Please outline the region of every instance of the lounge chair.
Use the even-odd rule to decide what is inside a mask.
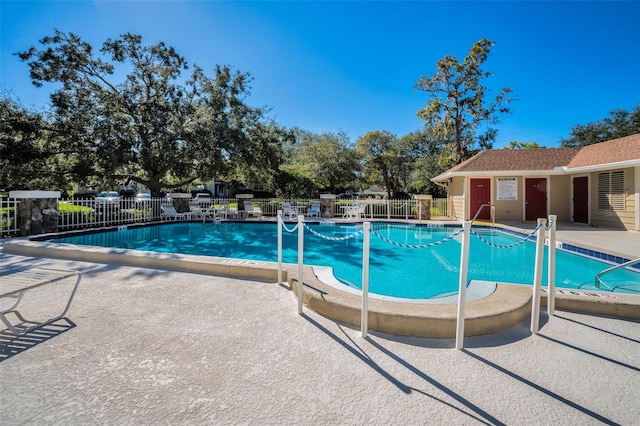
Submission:
[[[61,270],[45,268],[35,268],[0,276],[0,299],[16,299],[11,307],[0,310],[0,319],[11,333],[17,335],[21,335],[37,329],[57,321],[63,318],[69,309],[81,279],[82,273],[72,270]],[[75,284],[73,286],[62,313],[46,320],[42,321],[26,320],[17,309],[21,302],[26,292],[41,286],[55,283],[74,276],[76,276]],[[13,314],[20,322],[20,324],[14,324],[7,318],[7,314]],[[30,327],[26,324],[32,324]]]
[[[288,216],[290,220],[291,219],[296,219],[298,215],[298,211],[296,208],[292,207],[290,203],[284,201],[283,206],[283,216]]]
[[[260,217],[263,215],[261,208],[257,206],[255,206],[249,201],[245,201],[244,204],[244,209],[247,216]]]
[[[309,217],[320,217],[321,215],[320,203],[312,203],[311,207],[307,210],[306,216]]]
[[[191,219],[191,213],[178,213],[175,208],[172,204],[164,204],[160,206],[162,211],[160,215],[161,220],[170,219],[178,220]]]

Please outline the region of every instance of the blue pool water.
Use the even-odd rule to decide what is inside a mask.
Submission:
[[[273,223],[245,223],[225,222],[217,224],[209,223],[187,222],[136,228],[119,231],[95,233],[54,239],[54,242],[141,250],[269,261],[277,262],[277,225]],[[370,292],[395,297],[419,299],[449,294],[457,292],[460,260],[460,236],[431,248],[412,249],[390,244],[371,234],[370,271]],[[308,225],[315,231],[325,237],[340,238],[357,234],[354,238],[335,241],[327,240],[305,230],[304,264],[333,267],[336,278],[355,288],[361,288],[362,266],[362,225],[337,225],[332,226]],[[533,279],[535,244],[528,241],[513,248],[496,248],[471,235],[468,279],[521,283],[531,283]],[[593,289],[595,274],[611,266],[607,263],[557,249],[556,262],[556,287]],[[439,241],[461,228],[381,223],[373,223],[372,228],[377,234],[397,243],[407,245],[424,245]],[[606,283],[611,286],[629,287],[629,283],[640,284],[640,273],[622,269],[607,275]],[[283,262],[297,263],[297,232],[290,233],[285,231],[283,235]],[[480,229],[483,238],[497,245],[513,244],[521,239],[496,230]],[[543,286],[547,280],[545,252]]]

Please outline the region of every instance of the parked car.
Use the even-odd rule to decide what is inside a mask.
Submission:
[[[121,189],[119,195],[123,198],[133,198],[136,196],[136,192],[133,188],[129,187],[124,187],[126,188]]]
[[[199,203],[210,203],[212,200],[210,194],[204,193],[199,193],[194,196],[193,201],[197,201]]]
[[[149,193],[138,193],[135,198],[135,202],[140,204],[147,203],[151,201],[151,194]]]
[[[114,191],[104,191],[97,194],[95,199],[96,201],[96,207],[119,207],[120,199],[118,192]]]

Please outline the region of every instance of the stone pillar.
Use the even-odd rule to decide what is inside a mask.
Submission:
[[[56,200],[48,199],[49,207],[43,210],[42,209],[43,219],[43,233],[57,233],[58,229],[59,217],[60,215],[56,207]],[[52,206],[50,201],[54,201],[55,204]]]
[[[238,212],[244,212],[245,209],[244,204],[245,201],[251,201],[255,195],[251,194],[236,194],[236,198],[238,203]]]
[[[336,194],[320,194],[321,208],[321,217],[325,218],[329,218],[334,217],[334,209],[336,198]]]
[[[432,196],[430,195],[415,195],[416,203],[416,215],[419,220],[430,220],[431,216]]]
[[[57,210],[57,202],[61,195],[60,191],[10,191],[9,198],[19,199],[17,216],[19,217],[20,235],[25,236],[53,232],[57,232],[59,214]]]

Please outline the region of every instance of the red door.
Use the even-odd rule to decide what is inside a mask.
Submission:
[[[546,178],[527,178],[525,181],[525,220],[535,220],[538,218],[546,218],[547,214],[547,207]]]
[[[470,211],[471,219],[477,213],[479,208],[484,204],[490,203],[490,179],[471,179],[470,184],[471,188],[470,193]],[[490,219],[490,208],[485,206],[477,217],[477,219]]]
[[[577,177],[573,179],[573,221],[580,223],[588,223],[588,214],[589,210],[588,201],[588,178],[586,177]]]

